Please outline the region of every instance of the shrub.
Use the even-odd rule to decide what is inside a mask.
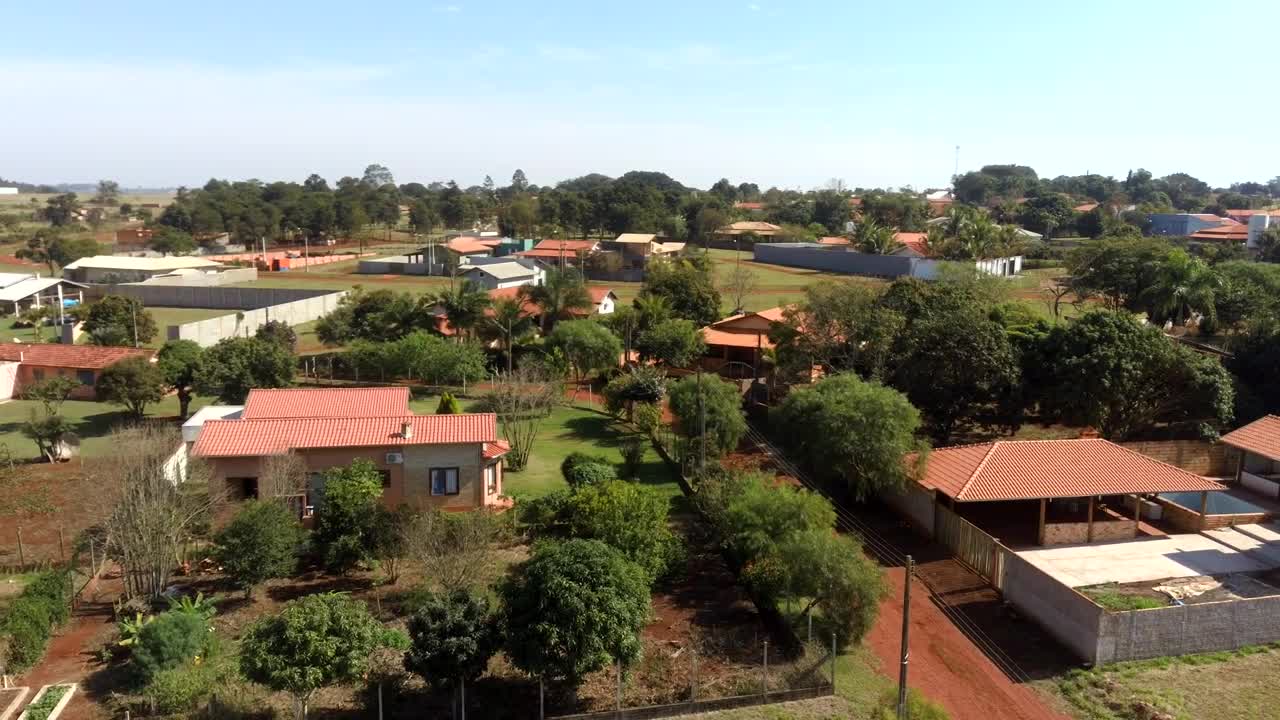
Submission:
[[[143,680],[149,681],[162,671],[177,667],[206,652],[210,643],[210,629],[206,620],[194,612],[170,611],[162,614],[142,629],[132,655],[132,663]]]
[[[950,715],[939,705],[930,701],[913,688],[909,688],[907,696],[907,711],[906,716],[914,720],[950,720]],[[878,718],[882,720],[897,720],[897,690],[891,690],[886,692],[880,697]]]
[[[5,619],[4,632],[8,639],[8,663],[11,670],[25,669],[33,666],[40,660],[46,648],[50,634],[49,612],[45,602],[37,599],[19,598],[10,605]]]
[[[41,599],[45,601],[49,612],[50,621],[55,625],[59,625],[67,621],[70,616],[70,579],[67,573],[63,571],[48,571],[41,574],[26,587],[22,593],[24,597]]]
[[[177,714],[191,712],[199,707],[229,680],[229,672],[225,666],[215,662],[203,662],[198,664],[189,663],[159,671],[151,679],[146,688],[146,695],[154,700],[157,711],[164,714]]]
[[[651,488],[612,479],[601,483],[581,486],[575,490],[566,512],[568,523],[573,537],[599,540],[620,551],[622,555],[642,568],[650,583],[666,574],[680,550],[680,544],[668,525],[669,500]]]
[[[563,522],[563,518],[572,499],[572,494],[566,490],[559,490],[540,497],[522,501],[516,504],[516,510],[520,524],[527,527],[535,534],[541,534],[552,530]]]
[[[617,473],[613,465],[606,462],[592,462],[575,465],[565,477],[566,481],[574,488],[600,484],[618,479]]]
[[[484,672],[490,659],[501,645],[501,635],[499,622],[490,612],[489,600],[486,596],[461,590],[444,595],[427,594],[407,624],[411,642],[410,649],[404,656],[404,667],[437,687],[449,687],[460,678],[474,680]]]
[[[297,562],[296,552],[303,540],[302,531],[294,516],[280,501],[255,501],[247,504],[238,511],[230,523],[218,533],[215,539],[217,559],[223,570],[239,588],[244,589],[246,598],[251,598],[255,587],[269,579],[288,576],[295,569]]]
[[[651,437],[655,436],[657,431],[662,426],[662,410],[658,403],[645,403],[634,404],[632,411],[632,423],[642,432]]]
[[[647,444],[644,438],[637,436],[629,436],[623,440],[620,449],[623,460],[623,475],[627,478],[636,478],[645,453]]]
[[[610,460],[600,455],[596,455],[575,451],[568,454],[562,462],[560,468],[562,475],[567,481],[574,468],[578,465],[590,463],[608,464]]]
[[[448,392],[444,392],[441,397],[435,414],[441,415],[444,414],[462,414],[461,406],[455,396]]]

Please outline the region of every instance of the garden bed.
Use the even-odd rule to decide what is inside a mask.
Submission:
[[[45,685],[34,697],[24,712],[18,716],[18,720],[55,720],[62,712],[69,703],[76,688],[74,684]]]
[[[9,720],[17,715],[18,710],[29,693],[29,688],[25,687],[12,687],[0,689],[0,720]]]
[[[1186,605],[1280,595],[1280,588],[1275,585],[1275,580],[1243,573],[1227,575],[1188,577],[1129,583],[1110,583],[1078,588],[1080,592],[1105,609],[1112,611],[1122,611],[1168,607],[1176,602]]]

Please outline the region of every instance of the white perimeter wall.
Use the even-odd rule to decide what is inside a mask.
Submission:
[[[337,292],[253,310],[246,310],[205,320],[167,327],[167,338],[192,340],[203,347],[210,347],[225,338],[252,336],[258,328],[270,321],[282,321],[292,326],[315,320],[333,311],[347,292]]]

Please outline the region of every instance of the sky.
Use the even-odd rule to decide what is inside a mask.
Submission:
[[[808,190],[839,177],[850,187],[946,187],[958,159],[961,172],[991,163],[1029,164],[1043,176],[1092,172],[1122,177],[1131,168],[1191,173],[1215,186],[1280,176],[1280,94],[1273,91],[1280,3],[1273,0],[1123,0],[934,2],[650,0],[646,2],[391,0],[379,2],[106,2],[6,2],[0,22],[0,177],[29,182],[90,182],[109,177],[128,187],[199,185],[210,177],[300,181],[314,171],[332,180],[378,162],[391,168],[398,182],[456,179],[464,187],[491,175],[501,186],[520,167],[533,183],[546,184],[596,171],[615,176],[632,169],[663,171],[689,186],[707,187],[719,178]]]

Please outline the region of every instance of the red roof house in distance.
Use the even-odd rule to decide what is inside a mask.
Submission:
[[[704,369],[718,371],[727,366],[734,366],[734,370],[758,370],[763,350],[773,348],[775,344],[767,337],[773,325],[784,321],[784,307],[775,307],[766,310],[737,314],[716,322],[702,329],[703,338],[707,348],[703,361]],[[748,377],[750,373],[741,376]]]
[[[897,232],[894,239],[903,246],[891,254],[926,258],[932,256],[928,249],[927,238],[927,233],[911,232]]]
[[[1189,237],[1196,240],[1226,243],[1244,243],[1248,241],[1249,235],[1249,229],[1247,225],[1243,225],[1233,221],[1228,221],[1216,226],[1202,229],[1192,233]]]
[[[494,414],[416,415],[409,408],[406,388],[251,390],[240,418],[206,420],[200,427],[190,454],[211,464],[213,482],[225,483],[232,497],[245,499],[259,496],[259,481],[271,457],[295,453],[305,463],[309,478],[303,505],[313,508],[323,494],[324,470],[348,465],[357,458],[367,459],[377,467],[383,479],[383,502],[388,508],[404,504],[453,510],[509,507],[509,501],[502,496],[502,459],[510,446],[499,438]]]
[[[1242,486],[1271,498],[1280,497],[1280,416],[1268,415],[1231,432],[1221,438],[1222,443],[1239,451],[1237,458],[1236,479]]]
[[[590,240],[545,239],[538,242],[532,249],[515,253],[516,256],[539,259],[549,263],[554,262],[560,264],[576,264],[599,250],[599,241]]]
[[[922,471],[917,472],[917,485],[933,493],[936,503],[967,520],[1011,547],[1081,543],[1135,538],[1141,534],[1137,499],[1168,493],[1190,493],[1207,504],[1207,493],[1226,490],[1222,484],[1149,457],[1101,438],[1030,441],[1002,441],[937,449],[928,454]],[[1203,516],[1159,497],[1154,501],[1169,508],[1164,517],[1172,524],[1185,523],[1187,532],[1199,532]],[[907,460],[914,464],[919,458],[912,455]]]
[[[140,357],[154,361],[156,351],[140,348],[44,343],[2,343],[0,347],[0,399],[8,399],[19,395],[33,384],[57,376],[64,376],[76,379],[81,384],[71,394],[71,399],[90,400],[96,399],[95,385],[103,369],[121,360],[132,357]]]

